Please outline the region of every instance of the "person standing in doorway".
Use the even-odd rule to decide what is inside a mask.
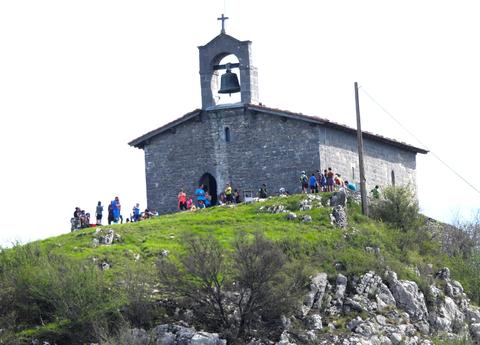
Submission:
[[[203,208],[205,203],[205,193],[204,186],[203,184],[199,184],[199,187],[195,190],[195,194],[197,198],[197,206],[201,208]]]

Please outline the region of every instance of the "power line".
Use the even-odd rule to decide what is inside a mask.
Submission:
[[[360,90],[375,104],[384,112],[389,116],[404,130],[410,135],[419,143],[429,151],[433,156],[453,173],[463,181],[471,188],[475,191],[480,195],[480,190],[478,189],[459,173],[455,170],[442,159],[433,151],[426,145],[414,134],[407,128],[398,120],[386,109],[367,92],[364,87],[360,87]]]

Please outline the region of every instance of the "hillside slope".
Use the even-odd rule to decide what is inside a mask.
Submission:
[[[283,332],[269,334],[271,340],[280,344],[297,343],[382,344],[397,343],[428,344],[422,340],[440,336],[442,330],[448,333],[466,335],[474,331],[480,316],[470,304],[460,284],[465,284],[466,293],[472,293],[475,288],[469,278],[473,270],[466,269],[460,255],[448,255],[428,229],[399,230],[361,215],[359,205],[350,197],[346,206],[348,225],[342,229],[332,222],[332,208],[328,206],[331,194],[299,195],[274,198],[251,204],[171,214],[140,222],[86,229],[0,252],[0,344],[29,344],[33,338],[59,344],[107,343],[121,328],[135,327],[150,328],[158,324],[188,321],[180,300],[169,299],[163,287],[156,264],[166,258],[173,263],[180,263],[189,254],[191,238],[211,239],[220,244],[225,253],[234,253],[239,236],[251,239],[260,234],[276,245],[289,263],[295,263],[311,279],[301,292],[303,303],[289,320],[282,323]],[[208,331],[223,332],[215,323],[207,324],[190,316],[190,325],[204,328]],[[462,314],[461,323],[446,320],[457,312]],[[452,267],[451,275],[446,273],[444,267]],[[357,334],[358,340],[347,340]],[[258,338],[267,337],[258,331]],[[377,342],[363,342],[375,338]],[[224,271],[225,280],[230,272]]]

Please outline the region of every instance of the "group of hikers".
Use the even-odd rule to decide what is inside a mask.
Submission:
[[[90,213],[87,213],[78,207],[76,207],[71,220],[71,231],[89,227],[102,225],[104,207],[100,201],[98,201],[95,212],[96,224],[90,224]],[[107,221],[109,225],[113,223],[123,223],[124,221],[121,211],[121,205],[118,195],[108,204],[107,210],[108,212]],[[139,203],[136,203],[133,208],[129,218],[126,218],[126,223],[133,222],[137,222],[158,215],[158,212],[150,211],[148,208],[141,212]]]
[[[71,218],[71,231],[89,227],[90,225],[90,213],[84,212],[86,211],[79,208],[81,207],[76,207],[73,214],[73,218]]]
[[[343,179],[339,173],[335,173],[330,166],[327,170],[326,168],[322,174],[320,170],[316,170],[316,172],[312,172],[310,178],[306,175],[305,171],[302,171],[300,177],[301,188],[303,193],[333,192],[341,188],[346,188],[351,191],[356,192],[358,189],[356,184]],[[380,198],[380,192],[379,187],[377,184],[370,192],[372,197],[376,199]]]
[[[186,191],[182,188],[177,196],[178,203],[177,206],[180,211],[201,209],[216,205],[226,205],[237,204],[241,202],[240,192],[232,187],[232,183],[227,183],[224,191],[219,194],[217,198],[213,198],[206,185],[200,183],[194,193],[195,201],[191,197],[187,197]],[[352,191],[357,191],[357,187],[355,183],[343,179],[339,173],[335,173],[330,166],[322,172],[317,170],[308,177],[305,171],[301,171],[300,178],[301,189],[302,193],[333,192],[341,188],[346,188]],[[102,225],[104,207],[100,201],[98,201],[95,214],[96,224],[90,224],[90,214],[76,206],[71,223],[71,231],[88,227]],[[124,219],[121,213],[121,204],[117,195],[108,205],[108,215],[107,220],[109,225],[113,223],[123,223]],[[126,218],[126,222],[137,222],[141,220],[147,219],[159,214],[156,212],[152,212],[148,208],[141,212],[139,203],[136,203],[132,210],[130,218]],[[269,195],[265,182],[258,190],[256,196],[261,199],[266,199]],[[380,198],[379,186],[377,185],[370,191],[372,198]],[[278,195],[289,195],[288,191],[283,187],[279,189]]]
[[[358,189],[355,183],[343,179],[339,173],[335,173],[330,166],[322,172],[317,170],[308,177],[305,171],[301,171],[300,180],[302,194],[303,193],[333,192],[342,188],[346,188],[356,193]],[[207,208],[213,205],[215,201],[209,192],[208,187],[201,183],[195,191],[194,195],[196,203],[192,197],[188,197],[184,189],[181,189],[177,196],[178,203],[177,204],[178,210],[183,211],[190,210],[194,211],[199,208]],[[237,204],[241,202],[241,197],[238,189],[233,189],[231,183],[228,182],[223,192],[219,194],[216,204],[221,205]],[[264,199],[269,197],[266,184],[262,184],[257,193],[257,197]],[[379,187],[377,186],[370,192],[373,198],[379,198]],[[278,195],[289,195],[288,191],[284,188],[280,188]]]
[[[191,210],[192,212],[198,208],[203,209],[214,205],[215,200],[210,193],[207,186],[201,183],[200,183],[198,187],[194,192],[196,199],[196,204],[191,197],[188,198],[183,188],[179,192],[177,197],[178,203],[178,209],[181,211]],[[227,183],[225,189],[218,197],[216,203],[219,205],[223,205],[236,204],[241,202],[241,197],[239,192],[237,189],[233,189],[231,183]]]
[[[352,191],[357,191],[357,187],[355,183],[344,180],[339,173],[335,173],[330,166],[327,170],[326,168],[323,173],[319,170],[316,170],[316,172],[312,172],[309,178],[304,171],[301,172],[300,179],[302,193],[332,192],[342,187],[348,188]]]

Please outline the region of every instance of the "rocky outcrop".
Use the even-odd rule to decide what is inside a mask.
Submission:
[[[460,283],[450,279],[448,269],[443,269],[436,274],[436,284],[430,285],[428,293],[429,299],[428,308],[424,295],[415,282],[406,280],[399,280],[395,272],[387,271],[383,277],[374,272],[368,272],[362,276],[349,278],[340,274],[334,279],[334,283],[330,284],[326,274],[321,272],[311,278],[310,289],[305,298],[302,308],[302,313],[296,317],[303,322],[303,328],[291,329],[285,331],[277,345],[299,343],[294,340],[302,339],[302,344],[324,344],[343,345],[347,344],[380,345],[433,345],[431,338],[440,334],[445,334],[451,339],[469,337],[474,344],[480,344],[480,311],[470,304]],[[344,324],[338,320],[345,320]]]
[[[428,287],[428,303],[414,281],[399,280],[394,272],[388,271],[382,276],[372,271],[357,277],[347,277],[341,274],[329,279],[326,273],[318,273],[310,278],[310,287],[297,314],[282,320],[284,331],[276,341],[267,341],[251,340],[248,345],[297,345],[308,344],[341,345],[433,345],[431,338],[441,333],[451,340],[469,338],[472,344],[480,344],[480,311],[471,305],[460,283],[451,279],[447,268],[437,272],[435,283]],[[192,328],[167,324],[158,326],[149,331],[135,329],[127,331],[128,343],[136,345],[225,345],[226,341],[217,334],[198,331]]]
[[[197,331],[193,328],[169,324],[164,324],[156,327],[149,331],[142,329],[132,329],[124,330],[120,339],[113,340],[109,342],[107,340],[106,345],[111,345],[119,343],[133,345],[217,345],[226,345],[226,340],[220,338],[219,334]],[[91,343],[90,345],[100,345]]]
[[[112,229],[98,228],[97,228],[94,234],[94,238],[92,240],[92,245],[95,247],[99,245],[111,245],[115,242],[117,243],[122,241],[121,236]]]
[[[337,192],[334,193],[330,199],[330,206],[333,207],[340,206],[344,207],[346,206],[347,198],[347,194],[344,188],[340,188]]]
[[[338,205],[333,208],[333,210],[331,216],[332,224],[338,227],[342,228],[346,228],[348,225],[347,219],[347,215],[343,206]]]
[[[173,325],[160,325],[153,329],[152,333],[152,337],[155,344],[168,345],[226,345],[226,340],[220,338],[218,334],[214,333],[200,332],[194,331],[196,329]]]
[[[413,320],[425,320],[428,315],[428,313],[423,293],[418,288],[417,284],[412,281],[398,280],[395,272],[389,271],[386,274],[386,279],[389,285],[389,288],[396,301],[398,307],[407,312]]]

